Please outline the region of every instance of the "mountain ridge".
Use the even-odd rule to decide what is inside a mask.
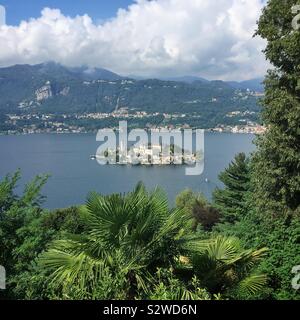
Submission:
[[[201,82],[208,82],[221,81],[228,84],[233,88],[238,89],[242,89],[247,90],[247,89],[261,93],[264,92],[263,82],[264,78],[257,78],[241,81],[233,81],[213,80],[209,80],[202,77],[185,75],[187,76],[164,77],[151,77],[150,78],[150,79],[154,79],[166,81],[172,81],[190,83],[190,84],[194,82],[200,81]],[[128,78],[132,78],[136,80],[146,80],[150,77],[142,77],[141,76],[129,75]]]
[[[132,112],[145,112],[149,114],[182,114],[192,118],[194,123],[203,127],[216,125],[220,123],[235,123],[239,121],[230,115],[239,112],[243,114],[251,114],[259,111],[256,93],[242,88],[234,88],[232,84],[219,80],[211,81],[197,80],[190,82],[153,79],[137,80],[124,77],[104,69],[91,69],[87,67],[73,68],[50,62],[36,65],[18,65],[0,69],[0,115],[4,116],[8,114],[60,114],[111,113],[119,109],[126,109]],[[256,115],[246,118],[252,121],[257,119]]]

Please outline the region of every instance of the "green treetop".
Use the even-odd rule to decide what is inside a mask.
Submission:
[[[300,204],[300,92],[298,84],[300,77],[300,29],[293,29],[292,22],[296,14],[292,12],[292,7],[300,1],[290,0],[269,0],[258,23],[257,35],[267,40],[267,46],[265,50],[266,57],[275,67],[268,75],[265,81],[265,96],[263,104],[262,120],[268,128],[266,134],[257,140],[258,151],[255,156],[254,161],[255,174],[254,178],[256,199],[259,206],[264,209],[270,209],[276,213],[289,209],[295,210]]]
[[[217,188],[213,194],[213,199],[215,207],[219,210],[224,222],[232,223],[236,221],[245,213],[246,201],[246,196],[249,189],[250,174],[249,171],[249,162],[244,153],[241,153],[237,155],[236,154],[235,158],[224,171],[220,173],[219,178],[223,183],[225,187],[224,189]]]

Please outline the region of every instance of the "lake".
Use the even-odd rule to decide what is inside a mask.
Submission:
[[[19,193],[25,184],[37,174],[44,173],[52,174],[42,193],[48,197],[43,207],[50,208],[61,208],[84,203],[87,195],[90,191],[96,191],[103,194],[120,193],[131,191],[140,180],[149,188],[153,188],[158,185],[165,190],[172,205],[177,194],[187,187],[196,191],[200,191],[209,198],[215,187],[221,185],[217,175],[230,163],[236,153],[240,152],[251,153],[256,147],[251,143],[255,136],[248,134],[214,133],[205,133],[205,165],[203,174],[199,176],[185,176],[185,166],[124,166],[112,165],[100,166],[97,162],[90,159],[90,155],[95,154],[99,144],[96,140],[96,134],[45,134],[10,136],[0,136],[0,175],[1,179],[8,173],[12,173],[20,168],[22,172],[22,178],[18,187]]]

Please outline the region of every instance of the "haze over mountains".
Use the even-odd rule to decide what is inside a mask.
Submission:
[[[52,74],[61,72],[65,75],[73,76],[87,80],[96,80],[100,79],[107,80],[117,80],[126,79],[143,80],[154,79],[166,81],[172,81],[190,83],[197,81],[207,82],[211,82],[211,81],[201,77],[188,75],[184,76],[162,77],[142,77],[133,75],[123,76],[108,70],[101,68],[90,68],[85,66],[79,67],[66,67],[56,63],[52,62],[42,63],[44,64],[32,65],[17,65],[4,68],[0,68],[0,72],[3,72],[11,70],[12,72],[27,68],[27,70],[31,69],[33,71],[35,70],[41,73],[52,75]],[[263,92],[263,78],[257,78],[244,81],[223,81],[228,84],[234,88],[241,89],[247,89],[259,92]]]
[[[255,78],[257,79],[253,79],[237,82],[239,81],[223,81],[228,84],[232,87],[236,89],[241,89],[245,90],[249,89],[249,90],[262,93],[264,91],[263,82],[264,78]],[[196,81],[208,82],[212,82],[211,81],[201,77],[193,76],[180,76],[176,77],[161,77],[157,78],[157,79],[165,81],[175,81],[179,82],[192,83]],[[127,76],[131,78],[138,80],[145,80],[150,78],[136,76],[132,75]]]

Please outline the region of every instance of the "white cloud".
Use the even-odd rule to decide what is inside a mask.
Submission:
[[[258,38],[252,38],[262,7],[262,0],[159,0],[153,1],[140,0],[126,9],[120,9],[115,17],[101,24],[95,24],[88,15],[71,18],[62,14],[60,10],[45,8],[39,18],[21,22],[20,26],[0,26],[0,67],[20,63],[28,63],[33,64],[51,60],[70,66],[87,65],[91,67],[104,67],[123,74],[148,75],[146,76],[195,75],[218,79],[247,79],[264,75],[267,65],[261,50],[265,47],[265,42]]]

